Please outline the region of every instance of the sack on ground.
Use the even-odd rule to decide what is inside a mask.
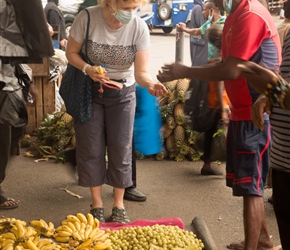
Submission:
[[[186,98],[184,106],[184,112],[186,121],[190,128],[195,131],[199,132],[203,132],[208,131],[208,129],[212,127],[215,120],[214,118],[217,112],[217,108],[213,109],[209,108],[208,103],[208,94],[209,86],[208,82],[195,79],[192,79],[188,90],[186,93]]]

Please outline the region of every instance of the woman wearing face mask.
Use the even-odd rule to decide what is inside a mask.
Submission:
[[[147,88],[150,94],[154,96],[160,96],[168,92],[162,83],[155,83],[147,71],[150,42],[150,34],[146,23],[137,16],[137,9],[146,2],[142,0],[98,0],[98,6],[88,8],[90,20],[87,55],[93,65],[89,65],[80,57],[79,52],[84,50],[85,35],[88,18],[86,11],[82,11],[76,18],[70,31],[66,52],[69,63],[81,70],[93,80],[93,115],[91,121],[83,123],[76,120],[75,127],[77,142],[76,152],[79,181],[79,185],[90,188],[92,200],[90,213],[101,222],[105,222],[105,213],[101,194],[103,184],[108,184],[114,188],[114,201],[110,220],[115,222],[128,223],[129,219],[125,210],[123,199],[125,188],[132,186],[132,165],[132,139],[136,101],[135,96],[135,85],[136,81],[141,87]],[[106,89],[101,93],[101,83],[105,80],[114,80],[123,83],[123,88],[120,95],[113,97],[106,96]],[[103,66],[104,74],[99,74],[96,70],[96,66]],[[108,167],[106,168],[105,156],[107,151],[108,158]]]

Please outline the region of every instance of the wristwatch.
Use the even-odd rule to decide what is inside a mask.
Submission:
[[[91,65],[87,64],[83,67],[82,71],[84,75],[88,75],[86,72],[86,68]]]

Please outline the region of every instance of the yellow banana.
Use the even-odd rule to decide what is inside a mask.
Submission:
[[[79,241],[83,240],[79,232],[80,231],[75,230],[72,235],[74,239],[79,240]]]
[[[74,239],[71,237],[70,237],[68,242],[69,244],[69,246],[76,247],[77,247],[81,244],[80,243],[79,241]]]
[[[91,243],[92,243],[91,239],[88,239],[85,241],[76,248],[78,249],[82,249],[86,247],[90,247]]]
[[[21,246],[17,245],[14,249],[15,250],[22,250],[25,249]]]
[[[53,244],[51,243],[53,242],[49,239],[42,239],[42,240],[38,242],[36,246],[39,248],[37,249],[40,249],[47,245]]]
[[[82,223],[88,224],[86,223],[88,222],[86,216],[82,213],[77,213],[76,215]]]
[[[81,229],[81,223],[77,222],[76,222],[74,223],[73,223],[77,231],[80,231]]]
[[[54,237],[57,242],[63,243],[67,243],[69,241],[70,237],[66,237],[56,236],[58,237]]]
[[[109,239],[105,241],[104,242],[95,244],[94,247],[95,250],[101,250],[106,249],[111,246],[111,242]]]
[[[66,217],[68,221],[72,222],[73,223],[77,222],[80,223],[81,223],[80,219],[76,216],[71,214]]]
[[[65,231],[71,233],[72,235],[73,231],[70,227],[66,226],[68,225],[64,225],[63,224],[62,229],[61,231]]]
[[[25,232],[24,227],[20,222],[16,221],[15,224],[17,231],[17,238],[19,239],[24,237]]]
[[[2,244],[2,248],[6,246],[7,245],[16,243],[15,242],[15,241],[11,239],[7,239],[3,241]]]
[[[24,227],[25,227],[27,223],[26,222],[21,220],[16,220],[16,219],[13,221],[9,221],[12,223],[17,223],[15,222],[19,223]]]
[[[11,239],[15,241],[16,239],[16,238],[15,234],[11,232],[6,232],[8,233],[5,233],[1,235],[3,239]]]
[[[94,224],[94,218],[92,214],[90,213],[89,213],[86,215],[87,219],[87,224],[92,226],[93,228]]]
[[[61,249],[61,247],[53,243],[49,244],[51,245],[47,245],[45,246],[41,249],[39,250],[52,250]]]
[[[99,228],[99,223],[100,223],[98,219],[96,218],[94,218],[94,226],[95,228]]]
[[[106,241],[109,237],[109,235],[105,233],[106,234],[104,234],[99,238],[95,241],[100,241],[101,242]]]
[[[37,233],[37,232],[33,227],[29,226],[25,228],[24,238],[28,239],[32,236],[36,235]]]
[[[45,233],[43,234],[47,237],[52,237],[54,233],[55,229],[54,231],[54,224],[51,222],[48,223],[48,228],[47,226]]]
[[[92,226],[91,225],[87,225],[85,229],[84,235],[84,239],[86,240],[89,239],[89,236],[92,230]]]
[[[7,244],[0,249],[4,250],[14,250],[14,243],[11,243]]]
[[[62,237],[67,237],[72,236],[72,233],[71,233],[67,231],[60,231],[59,230],[58,235]]]
[[[33,241],[33,243],[37,245],[40,239],[40,235],[35,235],[32,241]]]
[[[66,221],[62,223],[65,223],[63,224],[69,227],[72,231],[72,232],[76,230],[76,228],[74,224],[74,223],[67,221]]]
[[[90,238],[94,241],[97,240],[102,237],[105,233],[105,231],[103,230],[98,229],[100,228],[97,228],[93,229],[89,237]]]
[[[99,74],[103,75],[104,74],[104,70],[102,66],[96,66],[95,71]]]
[[[36,228],[40,230],[41,228],[45,227],[45,225],[42,221],[38,220],[34,220],[30,221],[30,224]]]
[[[44,228],[47,228],[48,226],[47,222],[45,220],[41,219],[38,220],[41,222],[42,222]]]
[[[39,250],[37,246],[33,243],[33,241],[29,239],[29,240],[26,241],[26,243],[29,249],[34,250]]]

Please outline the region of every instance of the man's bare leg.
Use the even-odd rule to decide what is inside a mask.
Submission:
[[[273,245],[267,227],[265,212],[264,207],[264,201],[263,197],[255,196],[243,196],[244,209],[243,207],[244,212],[243,216],[244,222],[244,232],[245,236],[244,249],[249,250],[268,250],[273,248]]]
[[[264,206],[264,201],[262,197],[256,196],[244,196],[243,199],[244,207],[243,209],[244,213],[243,217],[244,221],[244,228],[245,240],[240,242],[234,242],[227,246],[227,248],[237,250],[268,250],[273,249],[273,245],[271,241],[269,233],[267,228],[266,221]]]

